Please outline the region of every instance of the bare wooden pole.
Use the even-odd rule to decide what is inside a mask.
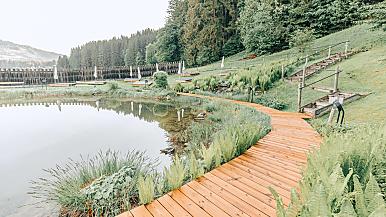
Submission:
[[[282,65],[282,76],[281,74],[282,80],[284,80],[285,73],[284,69],[284,65]]]
[[[335,78],[334,83],[334,92],[335,94],[338,90],[339,75],[340,72],[339,65],[336,70]]]
[[[348,41],[346,41],[345,46],[345,56],[347,59],[348,47]]]
[[[331,56],[331,46],[329,46],[328,57],[329,59]]]
[[[307,55],[305,62],[304,69],[303,67],[302,81],[302,87],[306,86],[305,85],[305,78],[306,70],[308,62],[308,57]]]
[[[302,112],[301,104],[302,102],[302,89],[303,91],[302,83],[299,83],[298,88],[298,112]]]
[[[335,109],[336,108],[332,107],[329,115],[328,121],[328,125],[332,125],[334,115],[335,111]]]

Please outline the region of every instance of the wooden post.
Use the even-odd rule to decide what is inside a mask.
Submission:
[[[328,125],[332,125],[334,115],[335,111],[335,108],[333,107],[332,106],[331,110],[328,120]]]
[[[301,104],[302,102],[302,92],[303,88],[302,83],[299,83],[298,88],[298,112],[302,112]]]
[[[329,46],[328,57],[329,59],[331,56],[331,46]]]
[[[338,83],[340,70],[339,69],[339,65],[336,70],[335,78],[334,85],[334,92],[335,94],[338,90]]]
[[[346,41],[345,46],[345,56],[347,59],[348,45],[348,41]]]
[[[282,65],[282,80],[284,81],[285,72],[284,69],[284,65]]]
[[[304,65],[302,77],[302,87],[306,86],[305,85],[305,78],[306,70],[308,62],[308,57],[306,57],[305,65]]]

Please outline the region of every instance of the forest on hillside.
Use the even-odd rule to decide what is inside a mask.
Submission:
[[[245,0],[169,0],[168,15],[165,26],[159,30],[146,29],[130,36],[123,36],[109,40],[93,41],[71,49],[70,57],[62,56],[58,59],[57,65],[61,69],[75,69],[90,68],[95,66],[102,67],[112,67],[151,64],[158,62],[168,62],[185,60],[188,66],[195,66],[207,64],[220,60],[222,56],[229,56],[244,50],[258,54],[264,54],[278,51],[303,44],[308,41],[345,29],[370,18],[375,21],[377,27],[385,28],[386,21],[386,2],[378,0]]]

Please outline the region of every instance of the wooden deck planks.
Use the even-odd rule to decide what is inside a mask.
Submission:
[[[175,190],[168,194],[173,199],[178,203],[194,217],[209,217],[212,215],[210,215],[201,208],[194,202],[188,197],[185,195],[179,190]]]
[[[160,202],[156,200],[152,203],[145,206],[150,213],[154,216],[167,217],[173,217],[160,203]]]
[[[191,217],[191,215],[175,201],[168,195],[166,195],[156,200],[175,217]]]
[[[276,216],[276,204],[268,188],[272,187],[282,196],[284,204],[289,205],[291,188],[298,189],[297,183],[301,178],[301,171],[307,160],[307,154],[321,144],[321,137],[304,119],[310,116],[302,114],[278,111],[260,105],[226,99],[228,101],[254,108],[271,116],[272,131],[242,155],[197,179],[188,183],[180,188],[171,192],[148,205],[135,208],[118,217],[140,217],[163,216],[171,217],[207,216],[215,217],[244,216]],[[212,98],[212,97],[183,94],[190,96],[205,98]]]
[[[145,206],[140,206],[135,208],[130,211],[133,217],[153,217],[153,215],[147,210]]]
[[[197,182],[193,181],[187,184],[187,185],[199,193],[214,204],[223,210],[228,214],[231,216],[241,216],[245,217],[249,216],[241,210],[229,202],[218,195],[214,193],[210,190],[201,185]]]

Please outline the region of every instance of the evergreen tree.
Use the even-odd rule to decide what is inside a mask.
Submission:
[[[288,45],[287,39],[288,37],[288,32],[284,21],[287,13],[285,5],[277,1],[271,0],[260,1],[250,0],[245,0],[245,8],[242,12],[239,21],[239,26],[244,46],[249,51],[255,52],[259,54],[267,53],[277,51]]]
[[[157,63],[156,52],[156,44],[154,43],[149,44],[146,48],[146,63],[149,64],[153,64]]]
[[[58,70],[64,71],[62,70],[68,70],[70,69],[70,65],[68,57],[65,55],[61,56],[59,56],[57,62],[57,66]]]
[[[187,8],[187,0],[170,0],[169,2],[168,15],[166,23],[164,28],[160,30],[159,34],[157,37],[156,50],[157,50],[156,54],[157,60],[161,62],[166,62],[179,61],[184,57],[183,50],[183,46],[184,48],[182,37],[183,31],[183,27],[185,23],[186,14]]]

